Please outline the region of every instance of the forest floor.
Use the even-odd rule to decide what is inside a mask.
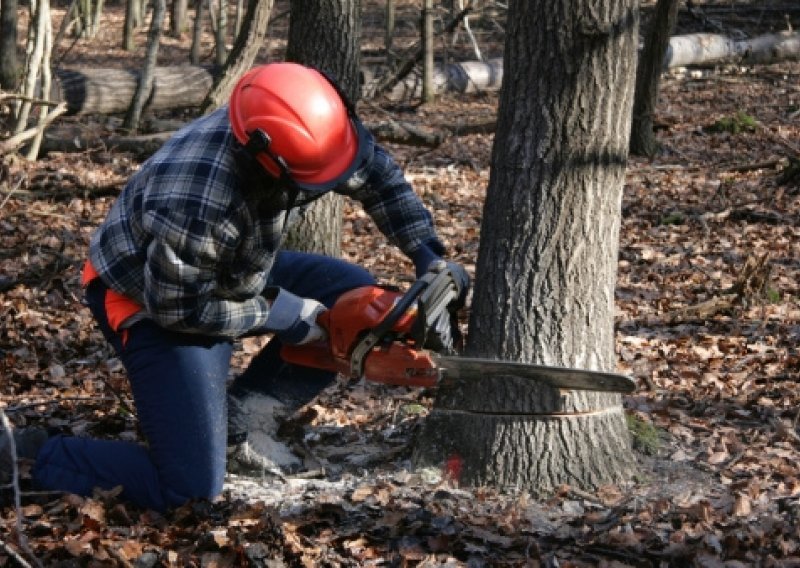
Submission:
[[[21,507],[0,508],[0,565],[89,566],[799,566],[800,554],[800,181],[787,175],[790,160],[800,159],[800,62],[747,67],[732,65],[672,72],[664,77],[656,120],[662,151],[652,159],[631,157],[624,191],[617,289],[616,349],[619,370],[637,379],[637,391],[623,399],[640,468],[636,479],[589,492],[566,486],[546,500],[536,500],[521,491],[458,487],[434,471],[413,471],[408,460],[414,437],[431,406],[435,392],[343,381],[330,388],[286,425],[287,440],[306,456],[310,470],[302,476],[260,480],[230,477],[224,496],[212,503],[193,503],[164,515],[135,508],[111,492],[91,498],[25,491]],[[0,173],[0,406],[15,425],[42,424],[69,434],[138,440],[135,413],[123,371],[82,305],[79,274],[90,235],[137,164],[132,154],[92,147],[79,153],[52,153],[33,163],[5,156]],[[454,257],[474,273],[483,200],[488,182],[492,136],[451,136],[437,149],[390,146],[435,217],[441,235]],[[411,265],[382,238],[362,212],[348,204],[345,225],[344,257],[368,267],[380,280],[405,286],[410,282]],[[465,97],[443,97],[430,106],[385,109],[403,120],[433,128],[495,116],[496,93]],[[74,64],[118,63],[110,25],[102,41],[77,43],[70,55]],[[264,341],[239,342],[234,367],[241,369]],[[381,112],[363,104],[365,114]]]

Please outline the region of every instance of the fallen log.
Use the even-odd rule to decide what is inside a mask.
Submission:
[[[130,69],[82,68],[56,70],[51,100],[67,102],[67,115],[102,114],[122,114],[127,111],[139,80],[139,71]],[[213,85],[214,75],[209,68],[188,65],[156,67],[153,88],[149,96],[147,107],[150,111],[199,107],[202,103]],[[495,59],[485,62],[473,61],[451,64],[438,68],[435,73],[436,92],[472,93],[499,89],[502,79],[502,59]],[[393,87],[387,96],[391,101],[418,97],[421,91],[421,76],[411,73]],[[373,69],[364,69],[364,95],[372,93],[380,80],[380,72]]]
[[[783,32],[764,35],[749,39],[737,40],[720,34],[700,33],[671,37],[665,60],[665,68],[672,68],[726,62],[748,64],[763,64],[789,60],[800,60],[800,32]]]
[[[800,32],[784,32],[764,35],[744,40],[736,40],[723,35],[703,33],[671,37],[664,64],[665,68],[671,68],[729,62],[748,64],[762,64],[790,60],[800,60]],[[57,70],[51,99],[56,102],[65,101],[69,115],[92,114],[120,114],[126,112],[135,91],[139,76],[138,71],[125,69],[83,68]],[[183,65],[156,68],[154,83],[148,102],[149,110],[160,110],[199,107],[212,86],[214,77],[211,69],[197,66]],[[435,94],[452,93],[465,94],[499,90],[503,76],[503,58],[495,58],[485,62],[469,61],[438,66],[434,72]],[[411,72],[383,96],[393,101],[420,98],[422,82],[421,72]],[[364,97],[369,98],[379,93],[378,89],[385,81],[385,69],[378,67],[365,67],[362,71]]]
[[[139,78],[139,71],[130,69],[82,68],[56,70],[54,84],[51,98],[59,102],[64,101],[67,105],[67,115],[91,114],[120,114],[126,112],[135,93]],[[155,69],[153,84],[146,106],[149,110],[160,110],[197,107],[201,104],[213,85],[213,75],[210,69],[198,66],[183,65],[159,67]]]
[[[42,154],[53,152],[81,152],[91,149],[117,150],[131,153],[138,159],[146,159],[161,147],[175,132],[182,125],[177,125],[172,122],[166,122],[175,129],[130,136],[111,134],[98,134],[75,125],[57,126],[46,131],[41,150]],[[367,129],[371,131],[378,141],[430,148],[439,147],[452,132],[448,129],[438,130],[424,129],[409,123],[388,120],[384,121],[364,123]],[[460,135],[464,132],[455,131]]]
[[[449,93],[467,94],[499,90],[502,83],[503,73],[503,58],[495,58],[485,62],[477,61],[470,61],[437,66],[434,70],[434,92],[438,95]],[[422,92],[422,74],[420,69],[408,74],[390,90],[383,95],[388,99],[394,101],[413,99],[418,99]],[[365,96],[371,96],[375,91],[374,84],[380,84],[380,80],[375,78],[374,82],[366,83],[364,88]]]

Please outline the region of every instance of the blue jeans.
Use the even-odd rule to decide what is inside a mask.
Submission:
[[[149,320],[138,322],[129,328],[126,344],[108,325],[104,301],[107,288],[96,278],[86,289],[87,302],[102,332],[114,348],[127,371],[141,430],[147,442],[146,446],[130,442],[62,436],[51,438],[37,455],[33,481],[45,489],[91,495],[93,488],[109,489],[122,485],[124,498],[140,506],[161,511],[184,503],[191,498],[213,498],[221,492],[225,474],[227,441],[226,388],[233,346],[231,339],[170,331]],[[342,293],[353,288],[374,283],[374,278],[364,269],[340,260],[322,256],[287,251],[279,254],[269,277],[269,284],[282,287],[302,297],[314,298],[330,307]],[[273,338],[253,359],[247,370],[234,381],[233,389],[263,391],[291,404],[301,404],[311,399],[333,380],[335,374],[286,364],[279,357],[280,342]]]

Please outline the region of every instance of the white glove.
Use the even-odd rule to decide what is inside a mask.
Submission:
[[[300,297],[280,288],[272,288],[267,291],[267,298],[272,297],[271,308],[265,326],[266,330],[274,332],[284,343],[292,345],[300,345],[327,338],[327,331],[317,323],[317,317],[328,309],[316,300]]]

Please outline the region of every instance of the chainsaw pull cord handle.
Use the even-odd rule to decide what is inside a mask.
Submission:
[[[413,284],[381,321],[378,325],[373,328],[357,343],[352,352],[350,360],[350,366],[351,378],[357,379],[363,375],[364,362],[370,351],[384,339],[398,321],[418,300],[424,294],[431,296],[435,295],[437,299],[441,297],[441,290],[453,281],[446,269],[446,263],[442,262],[435,266]],[[425,308],[421,308],[420,318],[425,318]]]

